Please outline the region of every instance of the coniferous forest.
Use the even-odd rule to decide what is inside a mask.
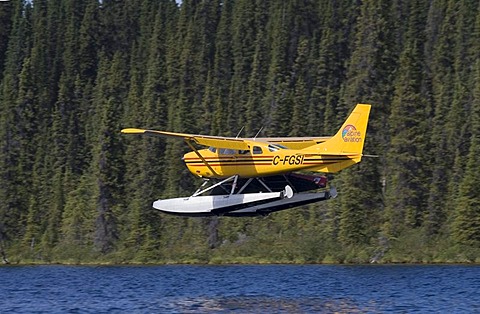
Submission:
[[[310,0],[186,0],[179,4],[172,0],[13,0],[0,3],[0,256],[11,263],[257,263],[480,262],[480,8],[478,0],[366,0],[360,1]],[[181,141],[121,135],[121,128],[133,127],[234,137],[244,126],[243,137],[252,137],[263,127],[262,136],[332,136],[356,103],[371,103],[372,109],[364,152],[380,158],[364,158],[361,163],[337,174],[333,182],[339,192],[338,198],[257,218],[187,218],[165,215],[150,207],[155,199],[190,195],[202,182],[189,173],[180,158],[190,149]]]

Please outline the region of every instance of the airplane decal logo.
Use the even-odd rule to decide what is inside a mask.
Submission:
[[[356,127],[353,125],[350,124],[346,126],[345,127],[342,132],[342,137],[344,142],[359,142],[362,140],[360,131],[357,131]]]

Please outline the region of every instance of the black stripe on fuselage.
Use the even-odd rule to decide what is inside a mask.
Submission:
[[[272,161],[272,159],[229,159],[227,160],[207,160],[207,163],[252,163],[263,162],[267,162],[271,163]],[[200,160],[188,160],[190,161],[185,161],[186,164],[204,164],[204,162]]]

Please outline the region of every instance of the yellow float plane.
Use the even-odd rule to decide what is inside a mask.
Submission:
[[[358,104],[335,135],[331,137],[263,138],[251,138],[225,137],[179,133],[133,128],[122,129],[123,134],[140,134],[183,139],[192,150],[184,155],[183,159],[190,172],[199,177],[204,178],[205,182],[192,196],[185,198],[178,198],[154,201],[153,207],[167,213],[186,216],[210,216],[214,215],[237,216],[247,216],[266,215],[272,212],[328,199],[337,195],[334,188],[312,193],[304,193],[326,187],[327,177],[322,175],[310,175],[296,173],[303,172],[334,173],[351,166],[361,161],[371,105]],[[198,145],[209,148],[196,149]],[[204,187],[209,183],[214,183],[209,188]],[[199,196],[207,192],[211,193],[207,196]]]

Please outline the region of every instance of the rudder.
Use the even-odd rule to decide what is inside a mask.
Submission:
[[[366,104],[358,104],[335,135],[327,141],[302,150],[303,154],[312,156],[317,161],[318,155],[323,162],[319,166],[307,168],[311,171],[330,173],[339,171],[360,162],[362,158],[363,147],[365,140],[367,127],[371,106]]]
[[[358,155],[361,157],[365,140],[367,127],[371,105],[365,104],[357,104],[357,105],[345,121],[341,128],[338,131],[332,138],[315,146],[315,149],[317,153],[328,155]]]

